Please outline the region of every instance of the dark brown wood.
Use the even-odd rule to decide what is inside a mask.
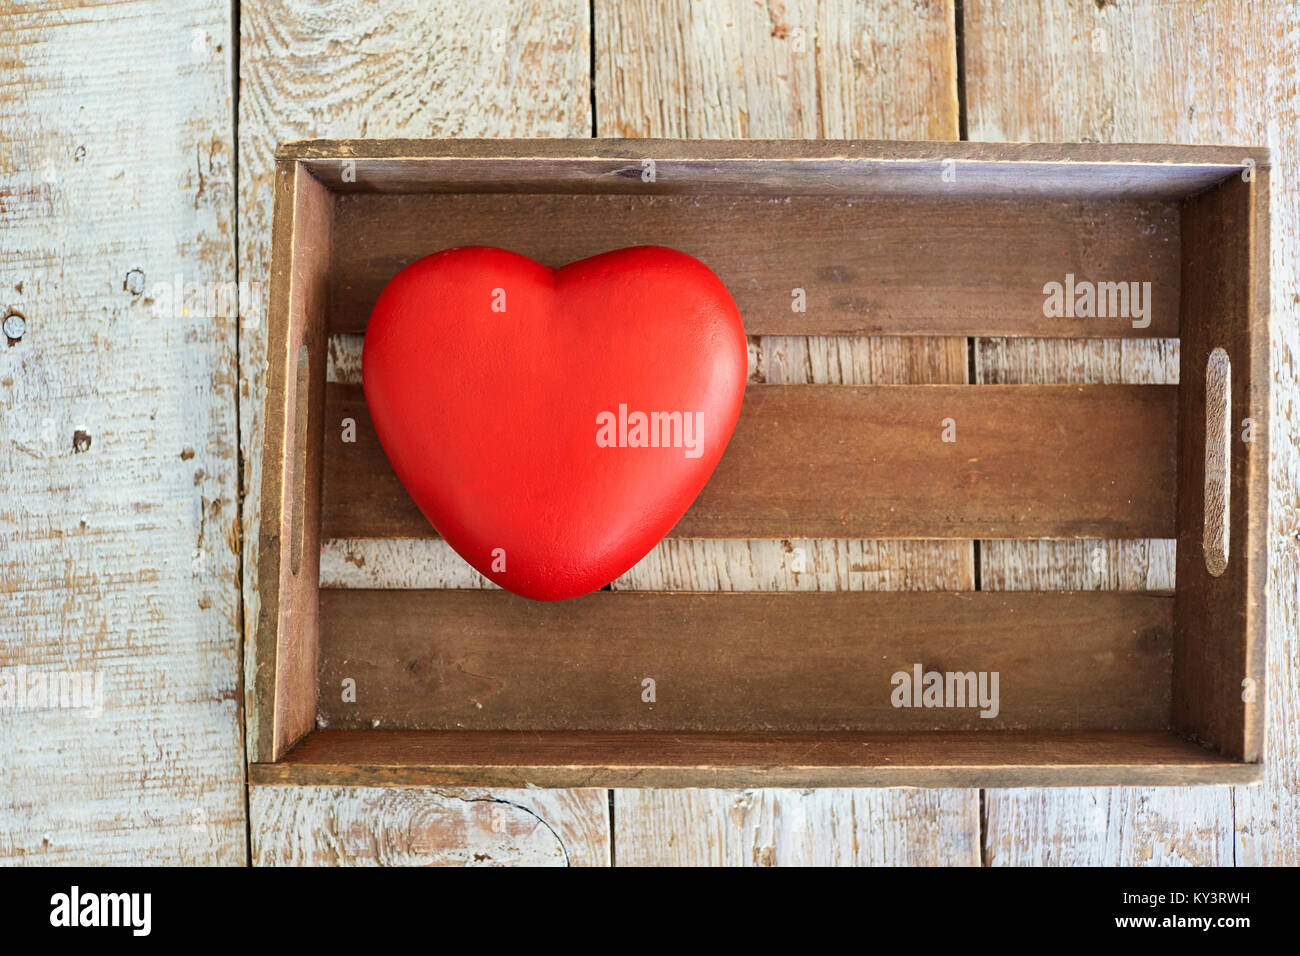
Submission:
[[[629,195],[483,194],[380,195],[360,193],[340,197],[336,214],[330,321],[331,332],[362,332],[381,289],[400,269],[424,255],[459,245],[499,245],[554,266],[630,245],[663,244],[699,257],[727,284],[751,334],[859,334],[1082,337],[1175,337],[1178,333],[1179,270],[1178,207],[1173,202],[1023,200],[1012,202],[972,196],[927,201],[808,196]],[[1152,308],[1136,329],[1131,315],[1083,318],[1044,314],[1044,284],[1065,281],[1068,273],[1078,282],[1150,282]],[[803,289],[804,311],[794,312],[794,289]]]
[[[763,787],[872,786],[977,787],[1241,784],[1259,780],[1261,766],[1236,762],[1165,732],[1021,732],[730,734],[330,730],[313,732],[280,763],[249,765],[251,785],[412,786],[471,785],[507,787]]]
[[[1173,597],[1135,593],[889,592],[669,594],[603,591],[562,603],[535,602],[500,591],[414,591],[326,590],[321,593],[319,726],[333,728],[736,731],[859,730],[1163,729],[1168,727]],[[958,706],[896,706],[894,674],[905,673],[910,683],[918,666],[921,673],[985,673],[986,711],[964,691]],[[355,701],[345,703],[341,689],[348,678],[355,683]],[[654,700],[648,702],[646,680],[653,681]]]
[[[918,143],[871,141],[585,139],[581,140],[359,140],[299,142],[281,145],[278,156],[303,161],[313,174],[338,192],[400,192],[719,193],[929,197],[969,195],[1018,199],[1034,196],[1061,198],[1179,198],[1191,195],[1238,171],[1247,160],[1266,166],[1268,150],[1248,148],[1097,144]],[[644,179],[647,159],[655,162],[654,182]]]
[[[253,748],[259,759],[277,759],[314,725],[322,465],[326,343],[324,315],[328,292],[329,244],[333,206],[331,195],[298,164],[280,160],[276,165],[272,268],[270,287],[261,515],[258,549],[260,606],[255,648]],[[305,346],[308,396],[299,396],[299,355]],[[299,456],[295,443],[300,439],[309,443]],[[305,425],[296,419],[304,410],[309,418]],[[294,480],[296,460],[300,479]],[[295,530],[301,541],[295,549]]]
[[[735,434],[710,482],[671,534],[678,537],[736,538],[889,537],[946,538],[1083,537],[1173,537],[1177,390],[1166,386],[757,386],[750,386]],[[330,384],[327,396],[327,441],[322,535],[326,538],[436,536],[393,473],[373,431],[360,387]],[[339,424],[345,417],[356,420],[356,443],[343,443]],[[956,441],[943,441],[948,418]]]
[[[1183,281],[1185,289],[1180,356],[1180,444],[1174,725],[1233,759],[1258,761],[1263,744],[1269,455],[1269,386],[1268,174],[1258,170],[1252,183],[1238,176],[1187,202],[1184,211]],[[1229,545],[1227,567],[1219,577],[1208,573],[1204,552],[1206,433],[1206,366],[1212,349],[1223,348],[1231,365],[1230,476]],[[1242,440],[1252,419],[1253,442]]]

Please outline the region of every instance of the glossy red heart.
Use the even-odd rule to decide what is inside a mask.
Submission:
[[[747,345],[739,313],[725,286],[702,262],[664,247],[630,247],[552,269],[521,255],[489,247],[462,247],[427,256],[399,272],[382,291],[367,326],[363,355],[364,392],[380,441],[405,488],[442,537],[469,563],[500,586],[530,598],[556,601],[599,589],[635,564],[674,526],[704,486],[726,447],[740,411],[747,374]]]

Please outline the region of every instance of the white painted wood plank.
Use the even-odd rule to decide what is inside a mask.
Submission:
[[[930,865],[972,862],[978,859],[978,801],[952,800],[952,791],[934,790],[909,792],[907,800],[899,800],[897,792],[854,789],[793,790],[764,789],[744,791],[706,790],[615,790],[615,818],[637,828],[630,834],[619,833],[615,860],[617,866],[797,866]]]
[[[597,123],[599,136],[693,138],[824,138],[867,137],[924,140],[955,139],[958,123],[955,59],[954,5],[948,0],[915,0],[904,9],[844,0],[788,0],[775,4],[742,0],[599,0],[595,3],[597,48]]]
[[[25,332],[17,342],[0,342],[0,702],[0,862],[49,864],[239,864],[246,860],[238,658],[239,634],[235,310],[220,301],[168,302],[157,287],[180,282],[208,292],[234,279],[230,4],[133,0],[109,5],[7,4],[0,16],[0,100],[1,227],[0,313],[25,316]],[[81,673],[102,691],[102,708],[24,707],[12,697],[17,680]]]
[[[254,866],[606,866],[610,864],[608,799],[606,790],[462,790],[258,786],[250,789],[251,836]]]
[[[1300,519],[1300,424],[1296,409],[1300,386],[1296,357],[1300,352],[1300,248],[1300,67],[1294,52],[1300,45],[1300,7],[1294,4],[1215,2],[1176,4],[1145,0],[1122,4],[1058,4],[1045,0],[1011,5],[968,1],[965,6],[966,83],[970,139],[1268,144],[1272,152],[1272,305],[1274,313],[1270,625],[1265,786],[1233,789],[1113,791],[1107,795],[1050,791],[988,792],[989,854],[994,862],[1219,863],[1296,863],[1300,856],[1300,782],[1297,727],[1300,723],[1300,600],[1296,589]],[[1064,346],[1056,346],[1059,364],[1040,343],[980,351],[976,372],[986,380],[1037,380],[1032,376],[1075,360]],[[1116,380],[1110,360],[1086,369],[1088,380]],[[1104,828],[1096,815],[1103,802],[1111,814]],[[1010,565],[997,573],[1016,579],[1020,571]],[[1073,578],[1068,568],[1057,566],[1063,580]],[[985,580],[995,571],[985,562]]]
[[[597,127],[601,136],[957,138],[954,9],[949,2],[919,2],[903,10],[892,6],[805,0],[767,5],[737,0],[704,4],[675,0],[602,1],[595,4]],[[732,864],[903,863],[969,864],[978,862],[978,795],[976,791],[823,790],[819,791],[620,790],[615,792],[616,863]],[[615,587],[744,590],[784,589],[971,588],[974,582],[971,542],[805,542],[669,540],[616,582]],[[754,365],[756,380],[772,382],[843,383],[965,382],[967,367],[965,339],[818,338],[762,337]],[[794,548],[805,548],[806,572],[793,572]]]
[[[1069,788],[1022,791],[989,791],[986,797],[986,824],[989,836],[985,854],[986,866],[1222,866],[1232,863],[1232,830],[1221,822],[1222,813],[1231,821],[1231,793],[1227,787],[1148,789],[1118,788]]]

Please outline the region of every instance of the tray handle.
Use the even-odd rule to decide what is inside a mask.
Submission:
[[[1203,555],[1207,571],[1212,577],[1219,577],[1226,571],[1229,559],[1230,509],[1231,363],[1226,350],[1216,347],[1209,355],[1206,368],[1206,427],[1204,489]]]

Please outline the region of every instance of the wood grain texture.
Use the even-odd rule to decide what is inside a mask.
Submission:
[[[960,567],[971,546],[964,541],[785,539],[722,540],[673,538],[662,540],[639,563],[611,584],[613,590],[720,591],[954,590],[970,588]],[[321,545],[321,588],[381,589],[498,588],[452,552],[443,539],[332,539]],[[1172,566],[1172,540],[1161,558]],[[1111,542],[1076,542],[1080,545]]]
[[[953,139],[957,126],[955,39],[952,4],[924,1],[901,13],[870,5],[803,1],[764,5],[746,2],[691,3],[686,0],[637,0],[633,2],[599,2],[595,5],[597,128],[599,136],[708,138],[721,137],[833,138],[855,136],[921,140]]]
[[[85,674],[98,708],[3,709],[0,733],[0,862],[35,864],[239,864],[245,859],[239,655],[235,306],[224,296],[235,275],[229,3],[178,4],[138,1],[98,7],[75,4],[6,5],[1,17],[0,123],[0,316],[23,315],[26,333],[0,348],[0,672],[13,680],[19,667],[49,679]]]
[[[591,134],[590,97],[572,93],[588,89],[590,64],[588,6],[581,0],[535,0],[513,3],[497,0],[469,5],[441,0],[412,7],[398,3],[342,0],[310,5],[292,0],[275,0],[240,7],[239,192],[239,265],[241,278],[265,283],[269,280],[274,152],[279,141],[308,137],[441,136],[583,136]],[[240,437],[246,489],[260,487],[267,333],[258,313],[243,317],[240,340]],[[256,547],[261,527],[257,495],[249,495],[243,503],[245,631],[253,636],[259,613]],[[256,814],[267,804],[253,803],[253,831],[311,844],[313,835],[260,829]],[[275,856],[279,850],[262,840],[257,848],[261,858]],[[253,669],[259,650],[250,643],[245,652],[246,667]],[[295,818],[309,829],[317,818],[306,812]],[[259,740],[259,727],[249,724],[249,742]],[[310,804],[317,799],[306,789],[297,796]],[[249,672],[247,685],[251,694],[255,675]]]
[[[894,797],[881,799],[881,792],[845,788],[812,790],[753,789],[744,791],[615,789],[614,804],[616,817],[633,829],[617,842],[615,863],[619,866],[786,866],[949,865],[978,859],[978,805],[973,801],[954,801],[948,791],[920,790],[904,801]],[[683,831],[683,821],[697,821],[690,831]]]
[[[1232,815],[1231,791],[1225,787],[1175,787],[1149,791],[1124,786],[1028,791],[989,790],[986,800],[986,829],[990,837],[984,849],[984,863],[990,866],[1224,866],[1233,862],[1232,827],[1223,825]]]
[[[968,1],[965,5],[966,85],[970,138],[988,140],[1071,140],[1267,144],[1273,153],[1272,204],[1273,401],[1268,674],[1268,726],[1265,750],[1265,787],[1231,791],[1111,793],[1103,804],[1111,809],[1110,825],[1100,828],[1095,795],[989,793],[988,856],[1001,863],[1096,861],[1110,863],[1187,861],[1295,864],[1300,857],[1300,789],[1295,740],[1300,711],[1300,598],[1296,593],[1300,532],[1300,445],[1295,396],[1300,391],[1297,238],[1300,234],[1300,83],[1294,51],[1300,43],[1300,9],[1293,4],[1212,2],[1174,5],[1150,0],[1119,5],[1062,5],[1045,1],[1010,5]],[[1016,374],[1020,380],[1043,380],[1048,368],[1065,366],[1071,353],[1062,344],[1055,360],[1040,347],[1036,362],[1017,352],[1020,342],[999,346],[1003,358],[977,367],[981,375]],[[1033,586],[1068,586],[1071,576],[1046,570],[1033,576]],[[1055,844],[1047,834],[1071,834]]]
[[[324,541],[321,548],[320,588],[426,589],[447,588],[498,588],[463,560],[441,539],[335,539]]]
[[[831,387],[750,385],[736,430],[709,482],[670,533],[674,537],[716,538],[868,536],[922,538],[1016,537],[1169,537],[1173,536],[1176,445],[1175,389],[1149,386],[847,386]],[[436,534],[393,472],[369,418],[360,387],[328,385],[322,533],[325,538],[426,537]],[[338,423],[355,422],[347,437]]]
[[[443,790],[258,786],[250,790],[252,859],[255,866],[606,866],[611,863],[608,800],[606,790]]]
[[[701,259],[725,282],[743,316],[748,335],[957,335],[1158,337],[1178,335],[1179,271],[1179,209],[1174,203],[1113,200],[1065,201],[1039,199],[867,199],[856,197],[733,195],[518,194],[507,193],[400,195],[356,193],[339,198],[329,304],[331,333],[363,332],[381,289],[400,269],[427,255],[457,245],[496,245],[555,267],[629,245],[666,245]],[[1084,282],[1114,277],[1151,283],[1150,311],[1137,327],[1128,315],[1088,318],[1044,315],[1044,275],[1063,283],[1069,274]]]
[[[683,591],[926,591],[969,590],[969,541],[801,539],[725,540],[669,538],[659,543],[644,559],[612,583],[612,590]]]
[[[974,343],[976,382],[983,384],[1033,384],[1043,380],[1043,369],[1051,367],[1051,382],[1077,384],[1179,384],[1180,343],[1178,339],[1127,340],[1105,339],[1073,340],[1022,338],[977,338]]]
[[[602,591],[561,603],[538,603],[502,591],[423,591],[329,590],[321,593],[319,727],[502,730],[814,731],[874,730],[1164,729],[1168,727],[1173,597],[1130,593],[804,592],[662,594]],[[999,674],[992,707],[976,701],[974,683],[947,707],[898,706],[893,677],[924,671]]]
[[[767,8],[740,0],[695,5],[679,0],[597,1],[594,5],[596,124],[600,135],[720,137],[844,137],[954,140],[958,138],[955,14],[952,2],[922,2],[907,10],[846,2],[784,4]],[[872,819],[907,819],[936,838],[907,852],[906,860],[947,865],[978,864],[978,795],[971,790],[929,793],[843,791],[760,802],[756,810],[766,832],[781,833],[832,806],[852,808],[821,831],[835,844],[859,848],[854,862],[892,863],[903,859],[899,842],[871,840]],[[802,341],[766,336],[760,338],[757,366],[770,380],[793,383],[965,383],[967,374],[966,339],[959,337],[930,339],[862,337],[846,347],[815,338]],[[673,863],[713,857],[732,796],[715,792],[640,791],[615,795],[617,841],[630,861]],[[671,565],[655,552],[628,574],[641,586],[669,580],[684,586],[741,588],[783,575],[782,556],[731,542],[668,543]],[[823,566],[821,582],[827,589],[935,585],[966,589],[975,586],[971,544],[953,541],[910,544],[890,575],[856,574],[839,559]],[[768,842],[744,828],[732,847],[745,859],[768,848],[784,863],[811,863],[822,857],[806,843]],[[671,844],[656,838],[667,831],[679,835]],[[870,551],[879,546],[862,542],[851,547]]]
[[[983,589],[991,591],[1014,590],[1041,590],[1064,585],[1078,590],[1167,591],[1174,589],[1176,544],[1172,539],[1153,540],[1084,540],[1064,541],[1042,540],[1030,541],[982,540],[980,544]]]

